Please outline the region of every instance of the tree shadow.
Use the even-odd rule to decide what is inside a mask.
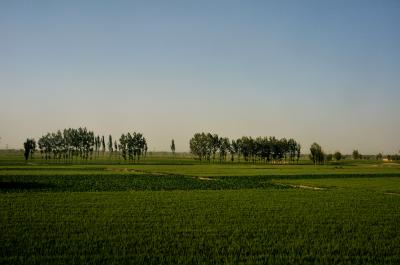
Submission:
[[[48,190],[55,187],[54,186],[54,185],[46,183],[28,182],[22,182],[11,181],[7,182],[0,182],[0,191],[24,191],[33,190],[31,191],[40,190]]]

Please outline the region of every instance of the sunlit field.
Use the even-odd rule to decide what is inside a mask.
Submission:
[[[400,103],[400,0],[371,1],[0,1],[0,265],[62,265],[66,264],[155,265],[320,265],[400,265]]]
[[[208,163],[196,161],[188,155],[151,154],[135,165],[107,156],[86,165],[82,161],[66,164],[43,160],[38,157],[26,163],[20,153],[3,153],[0,157],[0,228],[1,238],[0,263],[7,264],[265,264],[398,264],[400,260],[400,227],[400,165],[396,163],[346,160],[340,163],[317,166],[312,165],[306,160],[301,160],[299,164],[230,163]]]

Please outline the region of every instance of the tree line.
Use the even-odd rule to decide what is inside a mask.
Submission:
[[[203,132],[194,134],[189,143],[191,153],[196,156],[199,160],[204,160],[209,162],[217,160],[221,162],[227,160],[228,153],[232,162],[236,159],[240,161],[242,157],[244,161],[249,161],[254,163],[258,162],[263,163],[280,163],[287,162],[291,163],[298,162],[301,154],[301,145],[293,139],[285,139],[287,138],[278,139],[275,137],[256,137],[256,138],[244,136],[235,140],[231,140],[226,137],[220,137],[216,134],[206,133]]]
[[[97,143],[97,138],[92,131],[89,131],[85,128],[80,128],[76,129],[68,128],[70,129],[59,130],[54,133],[48,133],[39,138],[38,142],[38,146],[42,157],[46,159],[71,160],[75,158],[88,159],[92,159],[95,143]]]
[[[37,142],[32,138],[28,138],[24,143],[24,156],[26,160],[32,158],[38,147],[42,158],[49,159],[69,161],[71,162],[75,159],[88,160],[104,155],[107,149],[110,157],[117,156],[121,159],[131,162],[139,161],[142,156],[146,156],[148,148],[146,138],[140,133],[135,132],[123,134],[119,139],[114,141],[111,135],[108,136],[108,143],[104,136],[96,135],[91,131],[81,127],[76,129],[70,128],[51,133],[48,133],[39,138]],[[217,161],[221,162],[229,160],[233,161],[242,159],[247,162],[260,163],[294,163],[299,161],[301,154],[301,146],[296,140],[283,138],[279,139],[275,137],[256,137],[256,138],[244,136],[235,140],[209,133],[195,133],[189,143],[190,147],[190,151],[195,157],[201,161],[213,162]],[[309,158],[315,164],[323,164],[333,160],[340,161],[344,156],[338,151],[333,154],[325,154],[320,145],[314,142],[310,148],[310,153]],[[365,156],[360,154],[358,150],[354,150],[352,154],[353,159],[371,159],[383,160],[384,156],[380,153],[375,156]],[[386,155],[386,160],[400,160],[400,155]],[[173,156],[175,155],[175,142],[173,139],[170,146]]]
[[[316,143],[313,143],[310,148],[310,160],[315,164],[323,164],[327,162],[333,161],[334,158],[337,162],[339,161],[345,157],[338,151],[337,151],[333,154],[325,154],[320,145]],[[350,157],[354,160],[360,160],[364,159],[366,160],[370,160],[374,159],[380,161],[385,159],[391,161],[396,160],[400,160],[400,155],[396,154],[383,156],[382,152],[376,155],[362,155],[357,149],[353,150],[351,157],[350,154],[346,157]]]
[[[27,139],[24,145],[24,156],[26,160],[30,157],[32,158],[38,146],[42,158],[47,160],[51,159],[58,160],[63,160],[66,162],[76,159],[86,160],[95,158],[100,156],[100,153],[105,154],[107,146],[110,157],[115,153],[125,160],[134,161],[132,162],[139,161],[140,157],[147,154],[147,143],[145,137],[140,133],[134,132],[132,133],[122,134],[118,143],[112,140],[112,136],[109,135],[107,145],[104,136],[95,135],[93,132],[81,127],[76,129],[70,128],[51,133],[48,133],[39,138],[36,145],[35,139]]]
[[[122,134],[119,140],[120,143],[118,147],[121,152],[121,154],[125,161],[127,159],[130,161],[139,161],[140,157],[140,156],[148,154],[147,153],[147,149],[148,149],[146,140],[141,133],[138,133],[134,132],[133,134],[127,133],[126,135]]]

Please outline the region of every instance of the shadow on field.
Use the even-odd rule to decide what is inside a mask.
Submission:
[[[9,182],[0,182],[0,191],[8,191],[27,190],[45,190],[54,187],[54,185],[46,183],[28,182],[19,182],[11,181]]]

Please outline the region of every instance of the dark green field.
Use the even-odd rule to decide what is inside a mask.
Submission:
[[[313,166],[303,160],[301,165],[229,164],[203,164],[186,157],[152,156],[137,165],[120,164],[117,159],[105,159],[85,165],[80,161],[73,165],[51,163],[38,159],[26,164],[17,154],[0,154],[0,264],[400,264],[400,165],[393,163],[350,161],[322,166]]]

